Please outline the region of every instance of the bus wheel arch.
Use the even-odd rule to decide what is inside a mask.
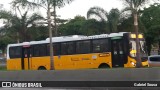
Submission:
[[[110,66],[109,65],[105,63],[101,63],[98,67],[99,68],[110,68]]]
[[[45,66],[40,66],[39,65],[38,70],[47,70]]]

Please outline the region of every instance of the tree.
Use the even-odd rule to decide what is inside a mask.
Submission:
[[[126,18],[121,18],[120,22],[118,26],[119,33],[120,32],[134,32],[133,18],[134,17],[128,17]]]
[[[111,34],[113,32],[118,32],[117,27],[120,17],[121,14],[119,10],[117,9],[111,9],[109,13],[102,8],[98,7],[93,7],[89,9],[87,13],[87,18],[92,18],[93,15],[95,15],[97,20],[104,21],[106,21],[108,24],[108,26]]]
[[[16,0],[14,1],[19,1],[17,4],[19,4],[24,7],[26,8],[27,7],[31,5],[31,7],[34,6],[32,7],[36,6],[37,8],[41,7],[45,9],[47,12],[48,29],[49,29],[50,44],[50,65],[51,63],[50,67],[51,65],[51,70],[54,69],[53,62],[54,64],[53,59],[53,49],[52,40],[52,36],[51,21],[52,23],[51,16],[51,11],[52,7],[54,10],[53,14],[54,18],[55,34],[56,35],[57,35],[57,31],[56,18],[56,7],[60,7],[59,8],[64,6],[66,3],[69,3],[74,0],[34,0],[31,2],[27,0],[22,0],[24,2],[19,2],[21,1],[20,0]]]
[[[148,52],[150,53],[148,53],[150,56],[151,46],[152,44],[156,42],[156,43],[159,42],[159,50],[160,48],[160,36],[159,38],[160,34],[160,16],[159,18],[160,12],[160,4],[156,3],[147,8],[143,8],[145,9],[141,12],[141,18],[140,18],[144,25],[146,30],[145,29],[146,42],[148,46]]]
[[[11,35],[7,32],[6,33],[6,29],[5,31],[6,27],[1,27],[0,30],[0,51],[1,49],[3,54],[7,51],[5,51],[8,44],[8,43],[12,43],[15,42],[13,38],[9,36]]]
[[[66,23],[65,24],[61,24],[58,28],[59,33],[61,33],[61,35],[92,35],[105,33],[107,32],[106,30],[107,26],[106,28],[106,22],[100,21],[96,21],[98,20],[92,19],[86,20],[86,18],[81,16],[77,16],[73,19],[72,19]]]
[[[6,30],[12,30],[9,32],[15,33],[12,35],[17,35],[14,37],[17,37],[17,41],[18,43],[20,39],[20,42],[29,41],[29,34],[27,33],[28,29],[28,27],[34,23],[35,21],[43,19],[43,17],[35,13],[33,15],[29,16],[27,16],[27,12],[28,14],[27,10],[22,16],[21,14],[21,17],[16,16],[16,15],[9,11],[5,11],[4,10],[0,11],[0,18],[6,20],[6,25],[5,25],[8,29]]]
[[[48,38],[48,30],[47,26],[42,25],[38,25],[34,24],[30,27],[28,27],[28,34],[30,35],[29,38],[30,42],[32,40],[33,41],[46,40],[44,39]]]
[[[2,50],[2,53],[5,53],[6,48],[8,44],[8,43],[12,43],[13,41],[13,39],[7,36],[4,36],[0,38],[0,43],[1,41],[0,46],[0,50]]]
[[[53,28],[54,32],[54,36],[57,36],[58,35],[57,30],[57,22],[58,18],[57,20],[56,8],[60,8],[65,6],[67,2],[67,4],[69,4],[73,1],[75,0],[34,0],[35,3],[40,7],[44,8],[47,12],[47,18],[51,18],[52,15],[54,18],[54,25],[51,26],[55,26]],[[52,11],[53,8],[53,13]]]
[[[58,30],[61,35],[83,35],[82,27],[83,27],[86,21],[85,17],[77,16],[75,18],[70,20],[70,21],[67,22],[69,23],[61,24],[58,28]]]
[[[53,59],[53,51],[52,38],[51,23],[51,9],[52,7],[54,9],[53,14],[54,18],[55,32],[55,37],[57,35],[57,31],[56,16],[56,7],[60,7],[59,8],[64,6],[66,2],[67,3],[69,3],[74,0],[34,0],[39,2],[37,3],[42,7],[47,10],[47,14],[48,24],[49,31],[50,41],[50,51],[51,63],[50,61],[51,65],[51,70],[53,70],[54,69],[53,62],[54,64]]]

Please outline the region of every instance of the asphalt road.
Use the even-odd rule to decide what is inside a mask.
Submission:
[[[32,70],[24,71],[0,71],[0,81],[18,81],[16,80],[25,81],[107,81],[105,80],[110,81],[160,81],[160,68],[124,68],[126,69],[120,68],[115,68],[113,69],[97,69],[79,70],[59,70],[53,71],[55,70],[47,71],[44,70],[40,71],[30,71]]]
[[[81,70],[59,70],[53,71],[55,70],[47,71],[30,71],[32,70],[24,71],[0,71],[0,81],[160,81],[160,68],[120,68],[114,68],[112,69],[99,69]],[[160,88],[158,87],[153,87],[155,88],[149,87],[124,87],[126,88],[120,87],[109,87],[95,88],[89,87],[85,88],[77,87],[78,88],[73,87],[61,88],[62,87],[58,88],[52,87],[54,88],[41,88],[40,90],[93,90],[91,89],[96,90],[160,90]],[[38,90],[40,89],[38,88],[28,88],[30,89],[24,88],[19,89],[15,88],[0,88],[2,90]],[[158,86],[160,86],[159,84]]]

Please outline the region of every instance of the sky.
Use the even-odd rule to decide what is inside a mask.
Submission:
[[[119,0],[75,0],[69,4],[65,4],[67,5],[62,8],[58,9],[57,10],[57,15],[61,17],[60,18],[64,19],[68,19],[73,18],[77,15],[85,16],[86,17],[87,12],[91,7],[98,6],[102,8],[107,11],[111,10],[113,8],[117,8],[121,10],[123,7],[123,5],[121,1]],[[6,8],[4,9],[10,10],[10,8],[11,8],[9,4],[12,0],[1,0],[0,4],[3,4],[3,8]],[[38,11],[45,16],[45,13],[47,13],[43,10]]]
[[[119,0],[75,0],[69,4],[67,4],[63,7],[59,9],[58,7],[57,10],[57,16],[58,14],[59,18],[64,19],[72,19],[76,16],[78,15],[85,16],[86,18],[87,14],[87,11],[92,7],[96,6],[100,7],[109,12],[112,8],[118,8],[120,11],[123,7],[123,5],[121,1]],[[11,10],[10,3],[13,1],[11,0],[1,0],[0,3],[1,4],[3,4],[3,9],[10,10]],[[41,9],[37,12],[39,13],[45,17],[46,17],[46,11],[42,9]],[[3,26],[4,25],[2,20],[0,20],[0,26]]]
[[[108,11],[112,9],[113,8],[117,8],[122,9],[122,7],[123,7],[121,2],[119,1],[121,0],[76,0],[71,3],[72,4],[67,5],[64,7],[58,10],[57,9],[57,14],[59,15],[63,18],[72,18],[77,15],[85,16],[86,18],[87,12],[91,7],[97,6],[101,7],[105,10]]]

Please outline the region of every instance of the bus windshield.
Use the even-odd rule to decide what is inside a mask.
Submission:
[[[147,56],[146,47],[145,49],[146,44],[145,46],[145,41],[144,40],[140,40],[139,42],[140,50],[140,56],[142,57],[146,57]],[[130,43],[130,54],[132,57],[136,57],[136,41],[135,40],[131,40]]]

